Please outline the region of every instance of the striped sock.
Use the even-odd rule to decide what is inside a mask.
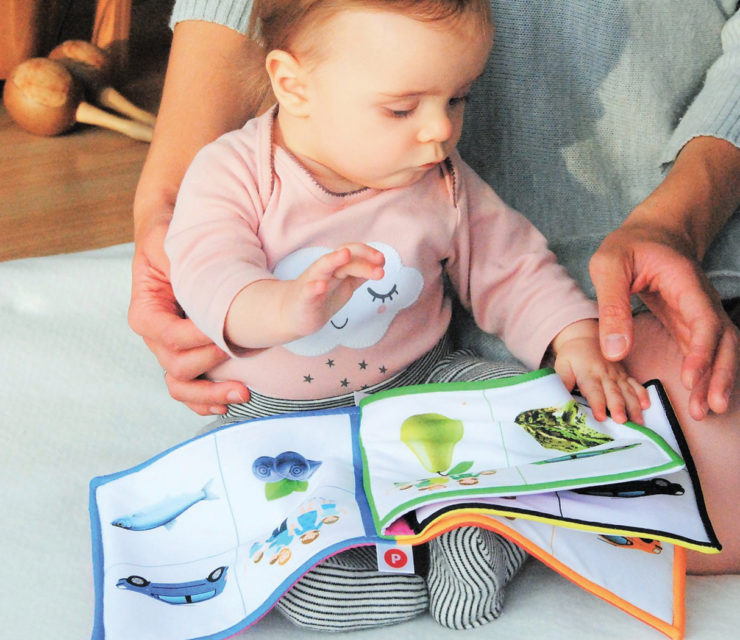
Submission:
[[[411,619],[427,610],[429,601],[425,582],[422,577],[412,574],[381,573],[377,569],[376,551],[374,547],[358,547],[340,553],[327,559],[302,577],[277,603],[276,608],[295,625],[315,630],[332,631],[350,631],[395,624]]]
[[[491,621],[500,615],[503,603],[504,587],[523,564],[527,556],[523,550],[506,539],[488,530],[472,527],[465,527],[445,533],[429,543],[430,565],[427,581],[432,617],[443,626],[454,629],[467,629],[476,627]],[[470,351],[458,350],[441,359],[430,375],[429,382],[478,381],[508,377],[526,372],[521,365],[488,361],[477,357]]]
[[[429,593],[429,607],[432,617],[442,626],[458,630],[475,628],[493,620],[500,615],[503,604],[504,588],[523,564],[527,556],[521,548],[501,536],[485,529],[474,527],[462,527],[443,534],[429,543],[430,565],[427,581]]]
[[[277,602],[276,609],[298,626],[323,631],[350,631],[395,624],[415,617],[429,608],[434,600],[434,618],[445,626],[462,629],[480,625],[499,616],[504,586],[526,558],[525,553],[504,539],[485,530],[466,528],[460,532],[481,531],[476,541],[454,542],[462,534],[453,531],[434,540],[429,546],[431,567],[428,574],[429,592],[423,578],[417,575],[378,572],[374,547],[361,547],[348,550],[327,559],[307,573]],[[505,377],[524,372],[520,366],[487,362],[464,350],[444,356],[448,345],[443,340],[433,351],[421,358],[399,377],[383,383],[382,387],[426,382],[472,381]],[[262,399],[253,392],[251,401],[242,405],[230,405],[228,415],[218,423],[207,426],[209,430],[229,421],[291,411],[352,405],[352,395],[317,402],[307,401]],[[481,555],[475,545],[489,550]],[[479,539],[487,538],[493,542],[481,543]]]

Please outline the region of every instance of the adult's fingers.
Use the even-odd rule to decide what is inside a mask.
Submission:
[[[192,410],[201,415],[221,414],[225,413],[227,405],[249,401],[249,393],[245,386],[237,382],[214,382],[202,379],[184,381],[176,378],[167,372],[165,376],[165,381],[171,396],[176,400],[182,402]]]
[[[605,358],[612,361],[622,360],[630,351],[633,341],[633,330],[630,297],[633,277],[631,264],[625,254],[601,249],[593,255],[589,265],[589,271],[596,292],[599,316],[599,330],[601,350]]]
[[[712,309],[705,315],[693,317],[685,323],[688,333],[686,340],[688,344],[681,344],[681,338],[677,340],[685,354],[681,372],[682,383],[688,389],[693,389],[700,379],[704,377],[707,372],[711,372],[723,331],[722,323],[714,314]],[[674,338],[680,332],[672,331]]]
[[[708,407],[717,414],[723,413],[729,409],[731,394],[735,388],[737,372],[740,361],[740,333],[732,324],[726,327],[718,346],[707,393]]]
[[[190,319],[181,317],[169,312],[152,310],[149,314],[148,320],[143,326],[139,326],[140,331],[132,325],[133,329],[146,340],[150,348],[156,343],[161,348],[177,353],[213,344],[212,340],[197,327]]]
[[[722,306],[718,296],[694,273],[694,279],[683,279],[684,284],[679,293],[673,295],[674,301],[669,296],[663,297],[660,291],[642,295],[643,299],[654,314],[669,331],[678,345],[684,357],[680,371],[682,385],[691,391],[708,375],[702,388],[706,391],[712,390],[715,396],[719,388],[721,393],[729,392],[725,380],[731,385],[738,367],[737,332]],[[709,382],[717,370],[717,382]],[[700,393],[692,393],[693,398],[698,398]]]
[[[170,349],[158,342],[145,339],[145,343],[155,355],[161,367],[168,371],[176,378],[183,380],[193,380],[225,361],[229,356],[213,343],[183,351]]]

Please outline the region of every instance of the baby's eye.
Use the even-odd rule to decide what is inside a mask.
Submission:
[[[469,101],[470,94],[466,94],[454,97],[449,100],[449,106],[452,107],[463,105]]]
[[[414,109],[400,110],[389,109],[388,111],[391,117],[400,119],[409,117],[413,113]]]
[[[371,287],[367,287],[367,291],[371,296],[373,301],[380,300],[382,304],[387,300],[392,300],[394,296],[398,294],[397,287],[395,283],[390,290],[385,293],[381,293],[374,291]]]

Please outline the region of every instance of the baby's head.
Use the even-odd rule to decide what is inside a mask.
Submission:
[[[384,189],[412,185],[453,150],[460,136],[464,107],[471,85],[483,70],[490,47],[492,32],[488,0],[257,0],[253,11],[252,32],[266,50],[266,67],[279,108],[275,140],[298,157],[321,185],[332,191],[345,192],[364,187]]]

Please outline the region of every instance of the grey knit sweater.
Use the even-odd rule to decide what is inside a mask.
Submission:
[[[608,232],[618,226],[635,205],[654,189],[684,144],[697,135],[721,137],[740,147],[740,14],[734,0],[491,0],[496,30],[494,46],[485,72],[476,85],[466,112],[466,125],[460,145],[461,154],[507,202],[525,214],[547,236],[554,251],[587,292],[594,293],[587,272],[588,260]],[[740,296],[740,213],[736,213],[709,251],[704,266],[723,297]],[[207,19],[244,31],[249,18],[250,0],[177,0],[172,20]]]

